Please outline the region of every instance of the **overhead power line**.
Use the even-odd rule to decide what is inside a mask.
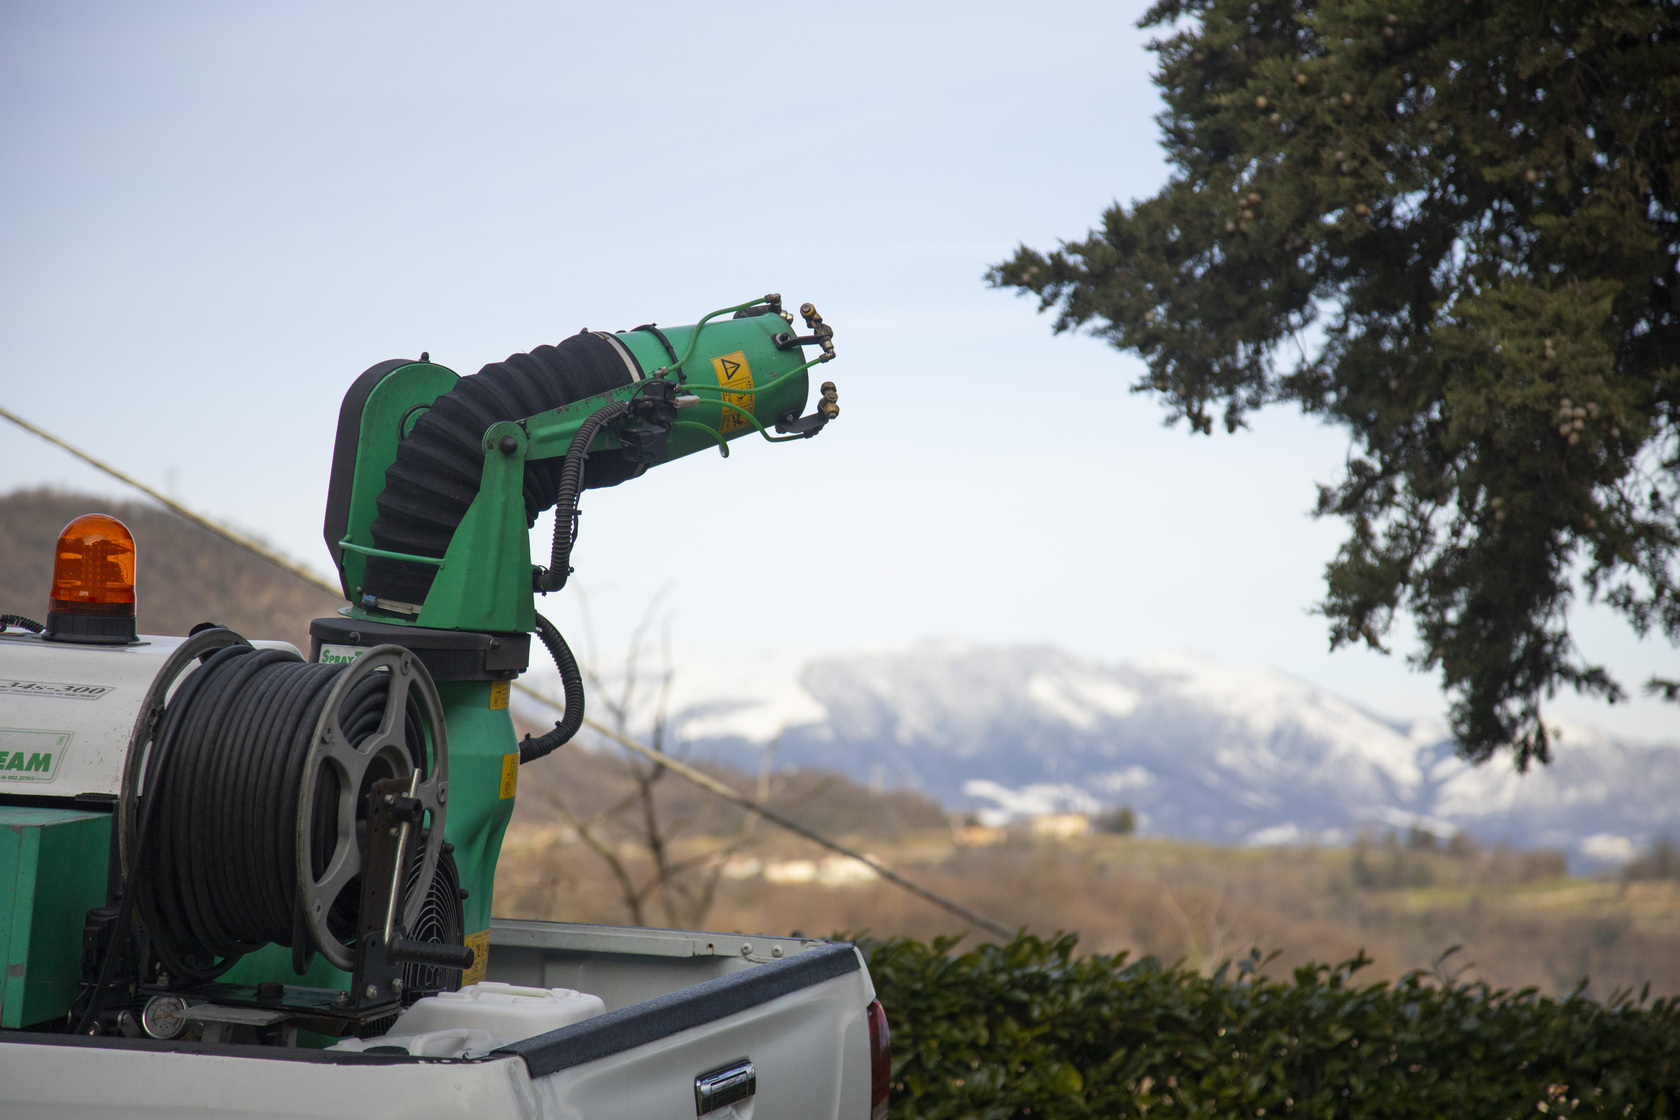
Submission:
[[[304,581],[337,597],[342,597],[344,591],[340,587],[325,580],[310,570],[287,559],[260,543],[195,512],[147,485],[0,406],[0,416],[21,428],[58,447],[98,470],[139,491],[183,518],[213,533]]]
[[[583,724],[612,741],[725,800],[757,815],[767,821],[836,853],[860,862],[874,870],[880,877],[916,896],[1004,939],[1012,937],[1012,931],[900,875],[874,858],[844,846],[782,815],[699,770],[586,717]],[[563,705],[521,684],[521,691],[537,699],[557,711],[564,711]]]
[[[868,866],[883,879],[921,899],[1005,940],[1014,936],[1010,930],[901,875],[874,858],[840,844],[784,816],[700,770],[634,740],[586,716],[582,723],[593,731],[658,766],[732,804],[824,848]],[[254,540],[192,510],[112,466],[0,406],[0,417],[65,451],[103,473],[143,493],[177,515],[238,546],[307,583],[340,598],[342,589]],[[513,681],[513,688],[560,713],[565,706],[520,681]]]

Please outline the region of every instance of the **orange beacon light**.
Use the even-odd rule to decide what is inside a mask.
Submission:
[[[56,545],[52,587],[43,639],[90,644],[129,644],[137,642],[135,612],[135,543],[131,532],[119,519],[101,514],[88,514],[75,519],[62,530]]]

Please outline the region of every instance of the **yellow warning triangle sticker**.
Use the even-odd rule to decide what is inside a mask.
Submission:
[[[729,354],[712,357],[712,363],[719,387],[735,391],[721,394],[721,414],[719,420],[719,432],[725,434],[747,426],[748,422],[742,412],[751,412],[754,404],[752,373],[744,351],[736,351]]]

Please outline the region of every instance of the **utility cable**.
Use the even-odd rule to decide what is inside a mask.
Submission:
[[[565,697],[563,706],[558,708],[562,716],[552,731],[535,738],[527,734],[519,745],[519,764],[523,765],[548,755],[575,737],[585,718],[585,696],[581,672],[569,647],[556,627],[538,612],[535,616],[537,635],[547,649],[559,673]]]
[[[859,861],[899,888],[1007,941],[1014,932],[908,879],[870,857],[845,847],[775,812],[759,802],[692,767],[633,740],[593,720],[585,718],[580,723],[685,780],[771,823],[836,853]],[[63,449],[97,469],[138,490],[189,521],[241,547],[315,587],[342,598],[342,589],[241,535],[186,508],[131,477],[0,407],[1,417]],[[562,714],[566,707],[516,679],[511,687]]]
[[[539,574],[537,590],[546,593],[563,589],[571,572],[570,557],[576,542],[579,521],[578,500],[583,484],[589,445],[601,429],[628,414],[629,408],[625,403],[615,401],[600,408],[583,421],[574,436],[565,455],[555,505],[554,534],[549,568]]]
[[[62,449],[94,468],[139,491],[178,515],[284,570],[302,580],[339,598],[343,598],[343,589],[335,583],[330,583],[303,566],[293,563],[259,543],[229,528],[198,514],[143,483],[33,424],[1,406],[0,417]]]
[[[1014,936],[1013,932],[965,907],[930,890],[901,875],[874,858],[838,843],[778,813],[752,798],[734,790],[724,783],[685,763],[638,742],[586,716],[581,722],[584,726],[657,765],[776,826],[800,836],[826,849],[865,864],[886,880],[929,903],[1006,940]],[[520,690],[556,710],[564,710],[555,701],[527,686],[519,685]]]

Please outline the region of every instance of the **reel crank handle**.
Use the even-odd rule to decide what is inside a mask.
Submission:
[[[397,937],[386,944],[386,958],[393,963],[411,963],[466,971],[474,965],[475,951],[467,946],[413,941],[405,937]]]

